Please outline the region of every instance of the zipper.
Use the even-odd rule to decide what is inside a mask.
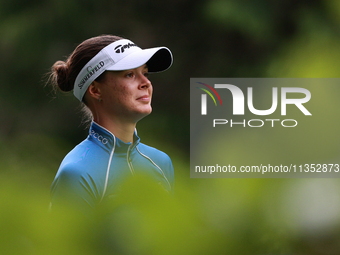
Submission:
[[[113,148],[112,149],[110,155],[108,164],[106,174],[104,187],[102,196],[100,200],[101,201],[102,201],[105,195],[107,189],[109,176],[110,170],[111,165],[113,156],[114,154],[116,144],[116,140],[115,136],[113,136],[114,140]]]
[[[132,160],[130,158],[130,151],[132,144],[131,144],[128,149],[127,154],[127,162],[131,173],[134,177],[135,172],[134,174],[134,170],[132,164]]]

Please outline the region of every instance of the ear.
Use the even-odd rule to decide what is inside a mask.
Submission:
[[[91,98],[98,100],[101,98],[101,92],[99,83],[95,81],[93,81],[90,85],[88,89],[88,93]]]

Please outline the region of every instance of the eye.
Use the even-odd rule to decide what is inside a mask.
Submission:
[[[150,73],[146,72],[142,74],[146,77],[150,76],[149,75],[149,74]]]
[[[134,73],[132,72],[128,72],[126,75],[126,77],[131,78],[135,77],[134,76]]]

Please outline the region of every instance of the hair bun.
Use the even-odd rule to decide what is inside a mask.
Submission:
[[[72,90],[74,85],[69,83],[68,74],[68,65],[63,61],[57,61],[52,67],[52,71],[54,83],[60,88],[60,90],[67,92]]]
[[[103,36],[93,37],[84,41],[76,47],[76,48],[67,59],[66,61],[59,61],[55,62],[51,69],[50,75],[48,81],[53,87],[54,91],[60,90],[66,92],[73,90],[75,81],[78,75],[81,71],[84,66],[97,54],[105,47],[113,42],[124,38],[116,36],[110,35],[101,35]]]

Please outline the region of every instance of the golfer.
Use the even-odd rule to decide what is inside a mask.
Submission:
[[[52,68],[51,79],[53,86],[63,91],[73,91],[74,96],[87,107],[92,114],[92,120],[88,137],[67,154],[60,166],[51,187],[51,208],[67,198],[83,209],[94,209],[103,201],[113,199],[119,192],[119,187],[127,178],[142,174],[149,176],[171,194],[174,190],[174,172],[171,160],[166,154],[141,142],[136,130],[137,122],[152,112],[151,103],[153,88],[147,73],[161,72],[169,68],[172,64],[172,55],[169,49],[165,47],[142,49],[130,40],[111,35],[103,35],[86,40],[80,44],[76,48],[66,61],[57,61]]]

